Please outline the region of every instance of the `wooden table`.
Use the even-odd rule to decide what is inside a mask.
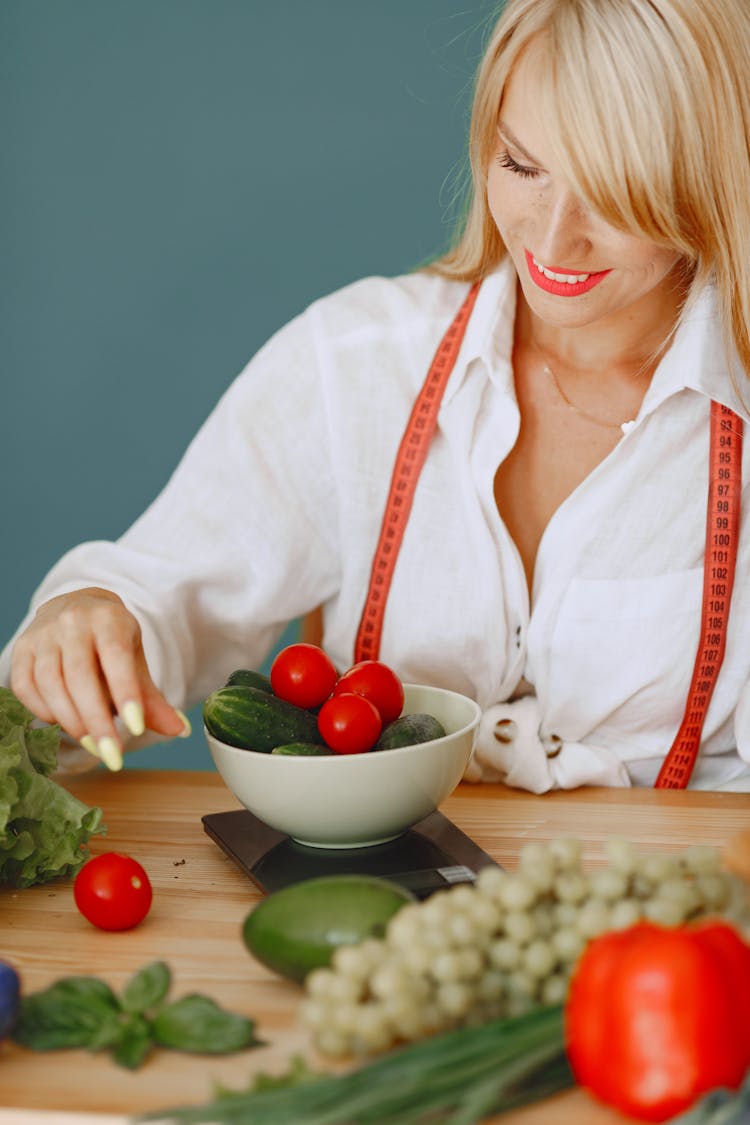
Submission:
[[[315,1068],[326,1064],[314,1054],[295,1015],[302,991],[266,970],[247,954],[240,937],[241,923],[261,893],[203,832],[201,815],[239,807],[217,774],[128,770],[115,776],[101,771],[66,783],[83,802],[103,807],[108,833],[92,840],[91,853],[119,849],[142,862],[154,885],[154,902],[148,918],[136,929],[123,933],[105,933],[91,927],[74,908],[71,881],[16,891],[0,888],[0,956],[19,968],[26,991],[42,989],[61,976],[82,973],[100,976],[118,991],[133,972],[155,959],[166,960],[173,972],[172,998],[197,990],[257,1020],[257,1032],[268,1046],[231,1056],[209,1058],[156,1050],[141,1069],[133,1073],[117,1067],[106,1054],[66,1051],[38,1054],[5,1041],[0,1050],[0,1125],[91,1125],[126,1121],[125,1115],[209,1100],[215,1080],[239,1089],[259,1070],[281,1072],[295,1052],[304,1053]],[[736,834],[750,827],[750,796],[744,794],[590,789],[536,796],[495,786],[461,785],[442,810],[501,864],[513,870],[521,843],[573,834],[583,840],[586,863],[592,867],[603,861],[603,842],[608,835],[623,834],[648,849],[673,850],[696,841],[722,847]],[[496,1119],[504,1125],[612,1125],[625,1119],[596,1105],[578,1089]]]

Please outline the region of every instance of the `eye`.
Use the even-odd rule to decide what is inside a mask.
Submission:
[[[523,178],[533,179],[539,175],[539,169],[519,164],[510,154],[506,148],[497,157],[500,166]]]

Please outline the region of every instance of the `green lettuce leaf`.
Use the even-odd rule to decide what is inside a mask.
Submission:
[[[86,843],[93,834],[104,832],[101,809],[88,807],[49,777],[56,767],[60,733],[58,727],[35,727],[33,716],[8,689],[0,687],[0,882],[21,888],[74,874],[88,858]]]

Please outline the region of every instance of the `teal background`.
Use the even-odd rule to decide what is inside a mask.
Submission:
[[[188,442],[223,390],[266,338],[310,301],[367,273],[402,273],[445,247],[457,212],[456,185],[462,178],[473,73],[498,5],[490,0],[240,0],[2,0],[0,7],[0,94],[3,172],[0,181],[0,341],[3,369],[3,417],[0,474],[3,483],[0,624],[2,643],[13,633],[39,580],[63,551],[84,539],[117,537],[159,491]],[[200,730],[191,737],[128,756],[128,766],[212,768]]]

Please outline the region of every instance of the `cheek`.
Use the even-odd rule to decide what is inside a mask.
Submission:
[[[648,293],[662,286],[674,268],[678,260],[678,256],[670,253],[654,253],[652,248],[651,254],[644,254],[641,258],[634,261],[630,272],[632,279],[632,284],[636,292]]]
[[[679,255],[673,251],[660,250],[652,257],[650,268],[655,281],[658,282],[666,278],[677,265],[680,259]]]
[[[602,232],[601,245],[608,245],[612,260],[617,261],[635,277],[640,277],[648,285],[655,284],[664,279],[672,270],[680,259],[676,252],[635,239],[630,236],[617,234],[610,228]]]

